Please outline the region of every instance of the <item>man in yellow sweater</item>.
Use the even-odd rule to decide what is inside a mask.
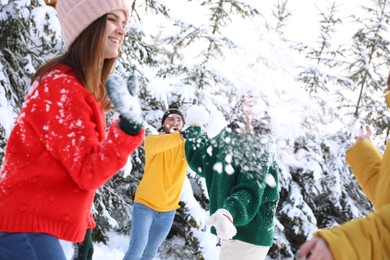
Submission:
[[[129,248],[123,260],[153,259],[157,253],[158,249],[167,236],[171,228],[176,212],[179,207],[179,202],[183,185],[188,167],[184,151],[184,140],[180,133],[185,123],[183,114],[177,108],[170,108],[163,116],[161,123],[162,134],[150,134],[146,137],[144,142],[145,152],[145,162],[144,175],[136,191],[133,209],[132,221]]]

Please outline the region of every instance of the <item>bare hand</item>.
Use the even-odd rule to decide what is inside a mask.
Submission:
[[[333,260],[333,256],[325,240],[321,238],[317,237],[314,237],[306,242],[300,247],[297,255],[297,259],[302,260],[319,260],[317,259],[326,260]]]
[[[365,129],[364,130],[362,125],[359,132],[355,137],[356,141],[362,141],[366,140],[370,141],[372,136],[372,131],[370,126],[369,125],[365,125]]]

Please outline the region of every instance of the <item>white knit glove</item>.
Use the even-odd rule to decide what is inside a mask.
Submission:
[[[226,210],[222,208],[218,209],[214,214],[213,213],[207,221],[207,225],[210,226],[214,226],[216,230],[217,234],[218,237],[222,239],[230,239],[236,235],[237,231],[233,223],[233,219],[230,213]]]
[[[222,112],[218,110],[212,110],[211,113],[206,125],[206,131],[209,138],[212,138],[219,134],[227,125],[227,122]]]
[[[143,119],[141,106],[138,97],[138,85],[135,77],[132,74],[126,81],[119,76],[114,74],[109,77],[106,83],[106,87],[107,93],[113,105],[118,111],[120,114],[120,119],[118,124],[121,129],[125,132],[130,135],[137,135],[140,131],[143,126]]]
[[[197,126],[204,126],[209,118],[210,114],[209,113],[205,108],[204,106],[194,105],[193,105],[187,109],[186,114],[186,124],[190,126],[194,125]]]

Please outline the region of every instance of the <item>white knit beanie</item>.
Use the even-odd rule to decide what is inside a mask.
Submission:
[[[69,48],[83,30],[87,28],[91,24],[100,17],[113,10],[124,10],[126,15],[126,25],[129,21],[131,13],[131,5],[134,0],[58,0],[56,7],[58,17],[61,27],[61,31],[63,39],[67,48]]]

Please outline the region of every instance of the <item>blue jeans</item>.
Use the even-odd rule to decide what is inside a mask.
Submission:
[[[171,228],[176,212],[176,210],[165,212],[159,212],[139,203],[134,203],[130,237],[130,243],[129,248],[123,260],[150,260],[154,258],[158,249],[166,238]]]
[[[0,260],[8,260],[12,259],[23,260],[66,260],[66,258],[61,245],[58,238],[44,233],[20,233],[0,232]]]

